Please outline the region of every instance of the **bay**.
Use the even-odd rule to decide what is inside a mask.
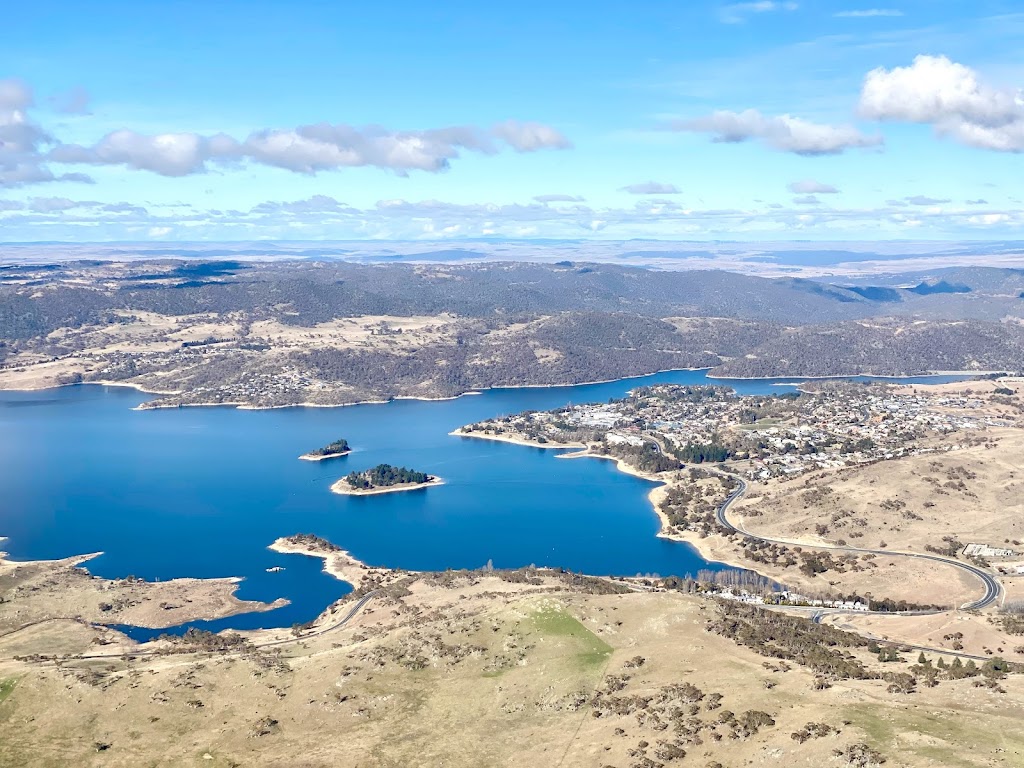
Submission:
[[[636,386],[659,383],[727,385],[744,394],[780,394],[794,389],[793,380],[709,380],[706,371],[673,371],[613,382],[565,387],[495,389],[446,401],[405,400],[331,408],[300,407],[257,411],[223,407],[132,410],[149,396],[127,388],[84,385],[41,391],[0,393],[0,536],[9,537],[0,544],[15,559],[57,558],[97,551],[105,553],[87,564],[88,571],[106,578],[242,577],[238,597],[269,602],[282,596],[292,602],[284,608],[188,625],[212,630],[281,627],[308,621],[352,588],[322,572],[320,559],[275,553],[266,548],[278,537],[310,532],[332,541],[369,564],[417,570],[481,567],[490,560],[499,569],[535,564],[600,575],[683,574],[725,567],[702,559],[690,546],[657,538],[658,520],[646,498],[653,483],[618,472],[610,461],[559,459],[556,451],[448,436],[457,427],[494,416],[618,398]],[[417,491],[366,497],[338,496],[328,489],[342,475],[380,463],[405,466],[443,477],[446,485]],[[321,462],[298,461],[298,455],[341,437],[354,447],[347,457]],[[128,629],[141,641],[167,630]],[[963,377],[914,378],[935,383]]]

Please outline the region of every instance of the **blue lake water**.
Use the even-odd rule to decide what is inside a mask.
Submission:
[[[501,569],[535,564],[605,575],[684,574],[723,566],[705,561],[689,546],[656,538],[659,523],[646,498],[652,483],[618,472],[610,461],[556,459],[556,451],[448,436],[458,426],[500,415],[618,398],[635,386],[654,383],[725,384],[744,394],[779,394],[794,389],[770,380],[713,380],[703,371],[677,371],[615,382],[571,387],[498,389],[443,402],[405,401],[334,408],[292,408],[250,412],[229,407],[131,410],[148,397],[128,388],[88,385],[33,392],[0,392],[0,536],[8,537],[0,546],[16,559],[56,558],[96,551],[105,553],[87,564],[90,572],[107,578],[243,577],[237,596],[257,600],[290,599],[288,607],[189,625],[208,629],[281,627],[311,620],[351,587],[323,573],[320,559],[274,553],[266,548],[278,537],[311,532],[334,542],[369,564],[420,570],[480,567],[490,560]],[[340,476],[384,462],[411,467],[446,479],[443,487],[372,497],[338,496],[328,488]],[[324,462],[298,461],[298,455],[338,438],[347,438],[354,450],[349,456]],[[161,631],[132,630],[131,635],[143,640]],[[957,377],[928,377],[917,381],[948,381]]]

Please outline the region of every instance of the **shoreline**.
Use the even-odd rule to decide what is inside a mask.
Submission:
[[[646,498],[659,522],[659,530],[655,533],[656,538],[687,545],[704,561],[754,573],[774,581],[778,579],[757,569],[755,564],[739,562],[739,558],[732,558],[723,556],[710,546],[709,537],[701,537],[690,531],[679,533],[669,531],[672,525],[667,516],[660,508],[662,497],[675,485],[672,478],[667,479],[655,473],[648,473],[637,469],[620,458],[592,453],[588,450],[556,457],[561,459],[591,458],[615,461],[617,471],[658,484],[646,494]]]
[[[879,379],[914,379],[929,378],[939,376],[961,376],[966,377],[992,375],[998,373],[1007,373],[1007,371],[934,371],[926,373],[908,374],[891,374],[857,373],[822,375],[806,375],[790,374],[774,376],[740,376],[718,375],[710,373],[713,369],[700,369],[709,371],[706,378],[725,381],[770,381],[778,379],[784,380],[792,379],[796,382],[780,381],[775,385],[782,386],[795,386],[809,382],[823,380],[864,378]]]
[[[289,605],[288,598],[277,598],[272,601],[240,599],[236,594],[245,577],[234,576],[205,578],[185,576],[162,580],[139,579],[132,582],[129,577],[101,577],[88,570],[87,563],[105,554],[101,551],[50,559],[13,560],[6,551],[0,551],[0,573],[13,569],[43,566],[51,569],[72,568],[86,574],[92,583],[103,585],[100,591],[132,584],[140,585],[143,590],[181,588],[185,602],[192,603],[192,598],[214,596],[215,602],[199,608],[182,621],[180,616],[166,617],[159,613],[149,616],[122,616],[119,620],[111,622],[109,616],[82,619],[90,624],[108,628],[115,624],[153,630],[170,629],[184,623],[225,619],[244,614],[268,612]],[[152,599],[143,595],[142,603]],[[68,618],[72,616],[55,616],[54,619]],[[0,542],[8,538],[0,537]]]
[[[349,584],[354,588],[358,587],[364,575],[371,570],[370,566],[354,557],[346,550],[340,548],[332,549],[325,544],[320,546],[315,546],[294,541],[292,536],[280,537],[267,547],[274,552],[285,554],[300,555],[319,558],[323,561],[323,571],[335,578]]]
[[[83,564],[103,555],[103,551],[74,555],[63,558],[26,560],[15,560],[11,559],[6,551],[0,550],[0,567],[7,565],[15,567],[36,565],[43,564],[63,564],[86,570],[83,566]],[[0,542],[7,540],[7,536],[0,536]]]
[[[572,450],[583,450],[589,447],[582,443],[539,443],[525,438],[470,432],[462,432],[461,427],[448,433],[449,436],[508,443],[525,447],[531,447],[549,450],[565,449]]]
[[[485,439],[526,447],[549,449],[578,449],[574,452],[557,455],[558,459],[592,458],[615,462],[616,471],[658,484],[645,495],[659,523],[659,528],[655,535],[658,538],[687,545],[702,559],[710,563],[716,563],[732,568],[753,572],[770,579],[775,580],[771,575],[762,572],[748,564],[739,563],[737,558],[723,557],[710,546],[708,540],[688,531],[681,533],[670,532],[671,523],[660,507],[661,498],[673,485],[673,479],[663,477],[655,473],[642,472],[620,458],[593,453],[589,446],[581,444],[540,444],[525,438],[500,435],[468,434],[454,430],[450,435],[468,438]]]
[[[351,449],[342,452],[326,454],[313,454],[309,453],[301,455],[297,458],[300,460],[316,462],[346,456],[352,453]]]
[[[474,388],[456,395],[440,397],[425,397],[401,395],[381,400],[363,400],[341,403],[318,403],[306,402],[277,405],[255,405],[251,403],[238,401],[187,403],[168,405],[142,403],[132,409],[138,411],[190,407],[231,407],[236,409],[257,411],[290,408],[338,408],[362,405],[381,405],[397,400],[436,402],[456,400],[464,397],[484,394],[489,391],[527,389],[564,389],[613,383],[645,378],[667,373],[707,371],[706,378],[723,381],[771,381],[775,379],[808,381],[864,377],[879,379],[917,379],[938,376],[983,376],[1007,371],[936,371],[914,374],[880,374],[858,373],[815,376],[787,375],[751,377],[720,375],[712,374],[713,368],[672,368],[646,373],[592,381],[558,384],[534,384],[504,385]],[[107,386],[133,389],[145,395],[170,396],[181,394],[177,391],[147,390],[143,385],[127,382],[97,380],[40,387],[4,387],[0,382],[0,392],[36,392],[78,386]]]
[[[350,487],[344,477],[333,483],[330,488],[331,492],[339,495],[362,496],[369,496],[382,494],[417,490],[444,485],[445,481],[441,477],[430,476],[425,483],[405,484],[367,489],[355,489]]]

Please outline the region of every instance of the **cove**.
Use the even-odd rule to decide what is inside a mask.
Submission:
[[[556,459],[556,451],[448,436],[458,426],[501,415],[618,398],[636,386],[659,383],[724,385],[744,394],[781,394],[794,389],[793,380],[716,380],[702,370],[668,372],[605,383],[564,387],[495,389],[446,401],[405,400],[331,408],[291,408],[257,411],[226,407],[132,410],[149,397],[128,388],[84,385],[32,392],[0,392],[0,535],[9,538],[0,545],[14,559],[49,559],[96,551],[105,553],[85,565],[91,573],[109,578],[243,577],[237,597],[252,600],[290,599],[288,607],[162,630],[124,628],[138,641],[193,626],[211,630],[283,627],[311,620],[351,588],[322,572],[320,559],[274,553],[266,548],[278,537],[310,532],[332,541],[369,564],[418,570],[481,567],[490,559],[496,567],[553,566],[598,575],[682,575],[725,567],[702,559],[690,546],[657,538],[658,521],[645,497],[653,484],[617,471],[611,461]],[[342,475],[381,463],[403,465],[443,477],[446,485],[417,491],[368,497],[338,496],[328,489]],[[346,457],[322,462],[298,461],[298,455],[338,438],[347,438],[354,451]],[[935,383],[965,378],[937,375],[912,380]]]

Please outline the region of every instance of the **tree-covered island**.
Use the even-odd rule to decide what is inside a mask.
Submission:
[[[346,439],[339,439],[321,448],[303,454],[300,459],[312,461],[317,461],[344,456],[350,453],[351,449]]]
[[[372,468],[359,472],[353,472],[333,484],[331,490],[337,493],[357,495],[409,490],[441,484],[441,479],[416,470],[384,464],[380,464]]]

